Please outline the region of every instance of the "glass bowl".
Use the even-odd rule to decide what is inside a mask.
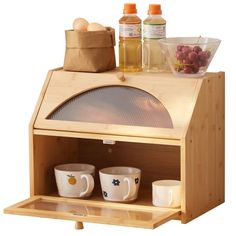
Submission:
[[[214,56],[219,46],[221,41],[219,39],[199,37],[177,37],[173,38],[169,38],[161,39],[159,41],[162,52],[165,56],[169,66],[174,75],[180,77],[192,77],[192,78],[204,76],[210,63]]]

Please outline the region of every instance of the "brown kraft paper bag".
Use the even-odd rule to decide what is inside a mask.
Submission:
[[[110,70],[116,67],[114,45],[115,47],[115,32],[113,28],[107,27],[107,31],[96,31],[82,32],[71,30],[65,31],[66,37],[66,49],[63,69],[71,71],[96,72],[101,72]]]

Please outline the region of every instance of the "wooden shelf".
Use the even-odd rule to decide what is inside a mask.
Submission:
[[[138,198],[134,201],[127,203],[118,203],[116,204],[128,205],[132,205],[149,206],[155,208],[153,209],[157,208],[152,204],[152,191],[151,186],[149,187],[141,187],[138,194]],[[97,185],[94,190],[92,196],[90,196],[89,198],[83,199],[97,202],[102,202],[109,205],[112,202],[104,200],[102,194],[101,189],[99,185]],[[55,197],[61,198],[60,197],[58,194],[59,193],[53,193],[49,195]]]

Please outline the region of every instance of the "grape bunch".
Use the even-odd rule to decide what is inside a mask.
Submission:
[[[194,46],[194,47],[182,45],[178,45],[177,47],[176,54],[177,63],[175,65],[175,70],[178,72],[182,72],[186,74],[195,74],[199,72],[200,67],[205,67],[208,63],[208,61],[212,53],[208,50],[203,51],[201,47],[199,46]]]

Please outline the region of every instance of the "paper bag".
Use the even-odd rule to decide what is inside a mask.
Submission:
[[[107,27],[105,31],[94,31],[82,32],[71,30],[65,31],[66,37],[66,49],[63,69],[71,71],[96,72],[101,72],[110,70],[116,67],[114,45],[115,47],[115,32],[113,28]]]

